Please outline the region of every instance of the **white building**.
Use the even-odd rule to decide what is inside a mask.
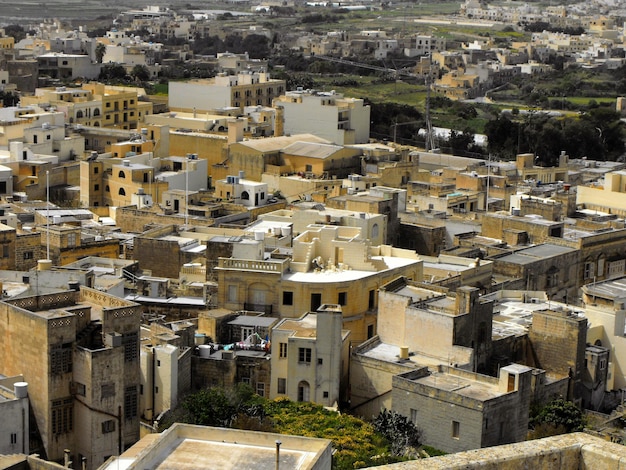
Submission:
[[[274,101],[274,106],[282,111],[283,130],[285,135],[308,133],[318,136],[338,145],[346,145],[366,143],[369,141],[370,119],[370,106],[365,105],[363,99],[351,98],[344,98],[342,94],[332,92],[318,92],[309,90],[305,91],[300,90],[288,92]]]
[[[0,455],[24,454],[29,455],[29,442],[30,438],[29,427],[29,410],[28,387],[27,383],[23,381],[23,377],[18,376],[16,377],[4,378],[0,379],[0,415],[2,418],[0,425]]]
[[[233,199],[238,203],[246,207],[252,207],[261,206],[267,204],[270,197],[268,193],[268,184],[244,179],[241,171],[239,176],[229,176],[224,180],[217,181],[215,193],[218,197],[226,199]]]

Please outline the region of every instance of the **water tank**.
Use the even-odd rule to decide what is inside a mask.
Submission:
[[[291,234],[291,227],[281,227],[281,234],[283,237],[288,236]]]
[[[44,259],[42,259],[37,261],[37,270],[40,271],[46,271],[51,269],[52,265],[52,260]]]
[[[240,179],[244,179],[245,172],[242,170],[241,169],[238,173],[239,180]]]
[[[206,335],[203,333],[195,333],[194,338],[194,344],[197,346],[201,346],[205,345],[206,341]]]
[[[255,240],[260,241],[264,240],[265,236],[265,232],[261,231],[256,231],[255,230],[254,235]]]
[[[408,360],[409,358],[409,348],[405,346],[401,346],[400,349],[399,358],[402,360]]]
[[[123,165],[128,167],[129,165],[130,167],[130,160],[125,160],[127,159],[123,160]]]
[[[198,346],[199,352],[200,357],[205,358],[209,358],[211,354],[211,345],[202,344]]]
[[[16,382],[14,385],[14,389],[15,397],[18,399],[27,398],[28,394],[28,383],[26,382]]]

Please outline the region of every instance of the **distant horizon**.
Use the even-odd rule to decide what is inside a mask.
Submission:
[[[59,0],[31,1],[3,0],[0,4],[0,27],[17,24],[23,26],[37,24],[44,20],[57,19],[64,21],[78,22],[82,20],[95,22],[98,18],[117,14],[128,9],[142,9],[149,5],[157,5],[183,7],[193,2],[182,0],[145,0],[145,2],[139,2],[131,0],[110,0],[105,4],[99,0]],[[206,8],[206,4],[202,1],[202,5]]]

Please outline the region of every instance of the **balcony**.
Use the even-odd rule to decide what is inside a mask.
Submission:
[[[281,274],[285,272],[289,269],[290,261],[289,259],[279,260],[251,260],[228,258],[219,258],[219,263],[217,269],[243,271],[264,272]]]

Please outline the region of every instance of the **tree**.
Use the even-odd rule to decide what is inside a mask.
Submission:
[[[125,69],[122,65],[113,63],[104,65],[101,70],[99,76],[100,80],[119,81],[123,81],[129,79]]]
[[[106,45],[103,43],[99,42],[96,46],[95,51],[96,62],[101,63],[103,62],[103,58],[106,52]]]
[[[139,65],[139,64],[134,66],[130,74],[136,81],[145,82],[149,80],[150,78],[150,74],[148,68],[144,65]]]
[[[558,434],[582,431],[584,427],[584,417],[582,411],[571,402],[562,398],[558,398],[542,407],[536,408],[531,411],[531,416],[529,422],[530,427],[535,433],[531,433],[531,437],[541,437]]]
[[[375,430],[387,438],[391,444],[392,454],[398,456],[402,456],[413,453],[421,444],[422,430],[417,427],[414,423],[404,416],[394,411],[383,409],[373,421],[373,425]]]

